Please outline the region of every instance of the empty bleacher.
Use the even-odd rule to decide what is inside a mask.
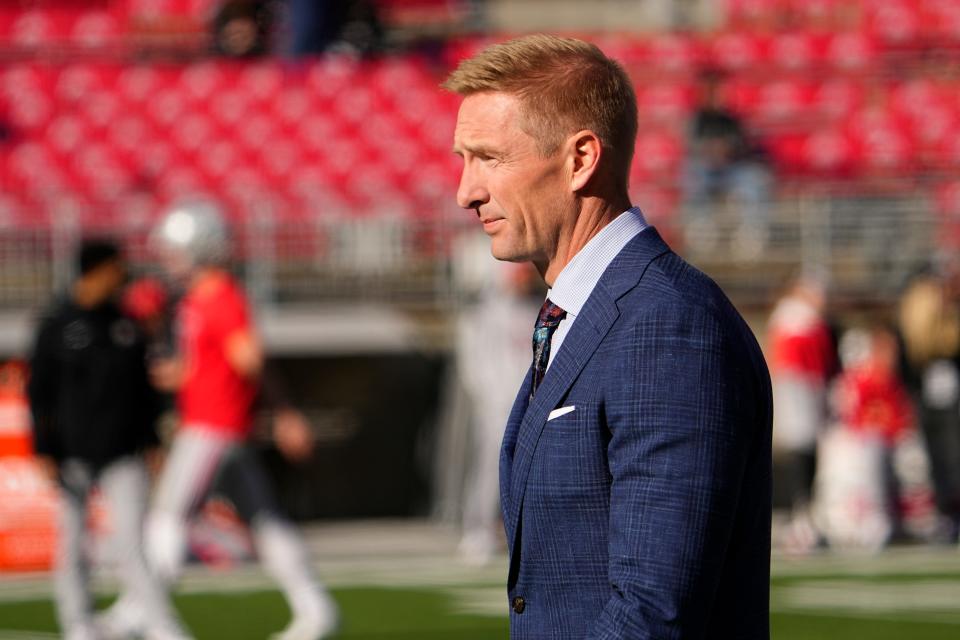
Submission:
[[[353,246],[338,225],[372,225],[368,220],[408,221],[407,229],[458,225],[454,195],[460,165],[449,149],[458,101],[437,88],[451,65],[490,42],[510,35],[453,37],[428,53],[399,53],[368,61],[333,55],[314,59],[222,60],[207,55],[205,23],[216,3],[211,0],[102,0],[83,2],[49,1],[3,2],[0,11],[0,229],[45,229],[68,221],[73,227],[144,228],[174,199],[204,195],[220,199],[237,224],[276,230],[271,248],[294,263],[313,260],[316,247]],[[767,148],[784,197],[869,198],[880,195],[935,211],[933,235],[946,247],[960,244],[960,0],[726,0],[726,20],[715,30],[700,32],[582,34],[622,61],[636,82],[641,124],[631,178],[634,198],[668,231],[681,223],[680,175],[686,152],[686,129],[697,103],[697,78],[705,67],[723,73],[723,96]],[[418,15],[438,16],[438,3],[385,3],[399,21]],[[792,216],[796,205],[775,207],[775,215]],[[419,231],[401,234],[416,246]],[[447,244],[428,242],[431,255]]]

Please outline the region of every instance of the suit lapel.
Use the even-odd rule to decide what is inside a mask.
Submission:
[[[503,506],[509,549],[514,549],[517,526],[533,455],[549,414],[566,394],[619,316],[616,300],[637,284],[649,262],[655,257],[669,250],[655,229],[649,228],[630,241],[604,273],[564,340],[532,402],[525,406],[530,384],[528,375],[512,411],[501,459],[501,494],[508,497]],[[505,478],[503,471],[509,461],[506,457],[507,443],[516,440],[512,449],[512,463]],[[517,429],[515,434],[510,434],[511,428]]]
[[[501,508],[504,515],[504,523],[508,522],[507,515],[509,511],[510,499],[509,493],[511,472],[520,424],[527,410],[532,376],[531,369],[529,368],[513,405],[504,434],[501,448],[499,469]]]
[[[520,423],[517,435],[509,481],[509,508],[504,510],[511,544],[508,548],[512,549],[521,505],[532,458],[549,413],[561,400],[602,340],[618,315],[615,303],[598,288],[573,324]]]

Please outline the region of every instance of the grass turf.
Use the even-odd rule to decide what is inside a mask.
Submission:
[[[457,613],[453,596],[442,588],[403,589],[399,588],[341,588],[333,592],[342,610],[344,624],[339,638],[358,640],[423,640],[438,639],[477,640],[506,638],[508,626],[505,618]],[[955,611],[899,610],[849,610],[812,606],[786,611],[781,605],[770,620],[774,640],[903,640],[952,640],[960,636],[960,620]],[[289,614],[281,595],[273,590],[238,593],[207,594],[193,593],[177,595],[176,605],[198,640],[231,639],[263,639],[284,626]],[[847,576],[818,575],[802,578],[776,578],[773,582],[773,603],[777,606],[778,594],[797,586],[830,583],[837,588],[850,583],[850,589],[864,589],[864,584],[893,585],[907,595],[912,588],[920,588],[931,576],[880,575],[851,582]],[[48,601],[0,602],[0,630],[56,632],[53,605]],[[939,574],[938,580],[960,585],[960,574]]]
[[[334,595],[341,609],[343,624],[338,638],[360,640],[401,640],[453,638],[471,640],[505,637],[508,626],[504,618],[452,614],[449,596],[440,590],[420,590],[357,588],[336,590]],[[289,612],[279,591],[213,594],[181,594],[176,597],[176,607],[198,640],[217,640],[222,638],[260,640],[281,629],[288,622]],[[5,631],[24,631],[57,632],[53,606],[50,600],[0,603],[0,639]]]

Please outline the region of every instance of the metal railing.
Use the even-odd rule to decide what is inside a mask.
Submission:
[[[849,196],[802,194],[782,198],[770,205],[765,224],[744,226],[734,213],[721,207],[711,215],[687,211],[681,235],[684,241],[681,254],[712,276],[741,304],[768,304],[791,278],[803,272],[816,273],[828,281],[832,297],[840,303],[887,303],[896,299],[908,278],[930,262],[937,245],[937,220],[929,201],[921,191],[882,196]]]
[[[817,270],[829,278],[833,293],[847,301],[892,301],[909,275],[928,263],[936,247],[936,217],[923,194],[910,193],[893,197],[787,196],[771,204],[766,228],[744,227],[733,213],[723,210],[657,223],[679,252],[718,281],[739,304],[768,304],[787,279],[803,270]],[[253,216],[235,227],[237,265],[253,298],[260,307],[280,309],[288,305],[370,302],[445,310],[451,309],[466,287],[456,276],[456,238],[475,227],[463,213],[452,212],[423,218],[387,215],[355,217],[322,214],[302,221],[280,221],[270,216]],[[73,246],[82,235],[108,233],[123,241],[134,267],[145,271],[154,268],[146,240],[149,229],[142,221],[80,223],[84,216],[51,213],[48,223],[32,228],[0,228],[0,310],[20,310],[43,305],[71,279]]]

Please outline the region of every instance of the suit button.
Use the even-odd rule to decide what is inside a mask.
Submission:
[[[525,600],[522,596],[518,596],[513,599],[512,603],[512,607],[513,611],[517,614],[522,614],[525,609]]]

